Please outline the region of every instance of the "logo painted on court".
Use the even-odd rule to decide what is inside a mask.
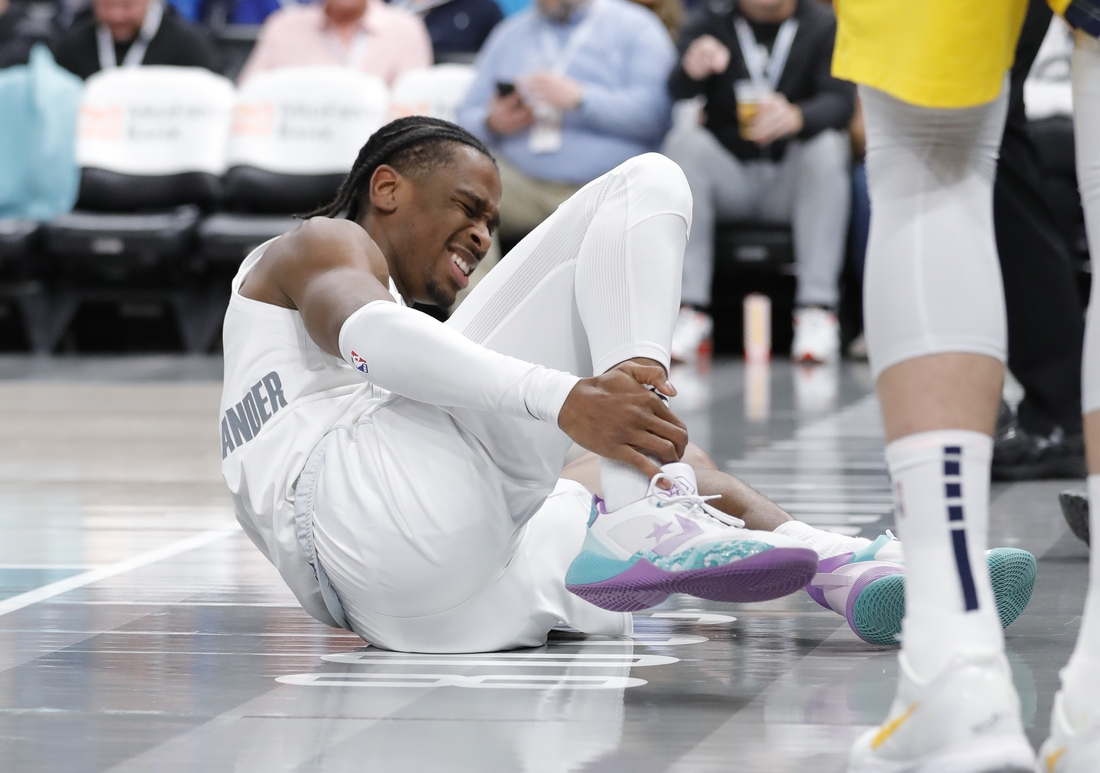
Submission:
[[[364,373],[368,373],[368,366],[366,360],[355,351],[353,349],[351,352],[352,363],[356,369]]]

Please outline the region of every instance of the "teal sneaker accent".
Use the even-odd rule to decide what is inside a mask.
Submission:
[[[852,626],[861,638],[873,644],[886,645],[896,644],[905,610],[904,591],[904,575],[898,574],[875,579],[858,595],[853,606],[851,617]]]
[[[626,560],[614,555],[589,531],[587,533],[580,552],[567,570],[566,584],[585,584],[604,581],[621,573],[637,562],[639,556],[633,556]]]
[[[904,575],[898,574],[873,580],[858,593],[850,614],[850,622],[857,635],[869,642],[877,644],[895,644],[905,612]],[[1037,566],[1035,557],[1027,551],[1013,548],[996,548],[987,553],[987,561],[1001,625],[1006,628],[1019,617],[1030,601],[1036,577]]]
[[[772,548],[769,544],[750,540],[710,543],[666,557],[657,554],[651,551],[641,551],[625,560],[611,555],[601,543],[589,533],[586,538],[581,551],[571,564],[567,572],[566,581],[568,585],[590,584],[605,581],[624,572],[643,558],[662,570],[677,572],[720,566],[761,553]]]
[[[888,535],[884,534],[878,537],[868,546],[854,553],[849,563],[856,563],[876,560],[875,555],[883,546],[892,540]]]
[[[1008,627],[1022,612],[1029,602],[1033,591],[1037,570],[1036,558],[1026,550],[1007,548],[998,548],[990,551],[987,557],[994,592],[1002,627]]]
[[[751,540],[742,540],[734,542],[718,542],[705,544],[667,557],[661,557],[647,551],[645,557],[657,566],[668,571],[680,571],[700,569],[728,564],[736,560],[747,558],[770,549],[771,545]]]
[[[587,524],[590,528],[595,521],[598,515],[598,511],[596,499],[597,498],[593,497],[592,502],[589,520]]]
[[[626,561],[601,555],[595,552],[582,551],[571,563],[565,578],[566,585],[582,585],[602,582],[617,576],[630,568],[640,558],[637,555]]]

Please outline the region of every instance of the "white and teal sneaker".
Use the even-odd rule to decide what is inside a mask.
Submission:
[[[741,602],[769,600],[788,595],[809,582],[817,570],[817,554],[796,540],[783,535],[743,529],[744,523],[711,507],[697,491],[695,473],[687,463],[666,464],[650,483],[645,497],[616,511],[606,512],[599,497],[594,497],[588,532],[580,554],[573,561],[566,575],[567,589],[597,606],[614,611],[633,611],[655,606],[675,591],[714,601]],[[663,479],[672,483],[667,491],[656,485]]]
[[[888,532],[857,553],[848,553],[822,560],[819,564],[818,572],[806,587],[807,593],[821,605],[844,616],[857,636],[869,643],[887,645],[897,643],[905,610],[904,591],[904,565],[900,543]],[[1030,600],[1036,577],[1036,559],[1029,551],[1010,548],[995,548],[986,554],[999,616],[1003,627],[1010,625],[1022,612]]]

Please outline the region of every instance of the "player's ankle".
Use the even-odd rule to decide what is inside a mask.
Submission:
[[[803,522],[793,519],[783,523],[776,527],[775,532],[798,540],[817,552],[820,560],[847,553],[854,553],[870,544],[870,540],[864,538],[852,537],[817,529]]]

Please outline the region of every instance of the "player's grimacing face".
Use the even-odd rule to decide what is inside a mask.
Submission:
[[[415,216],[415,228],[409,235],[411,249],[406,253],[417,262],[424,295],[433,303],[443,308],[450,307],[459,291],[467,287],[469,276],[488,250],[499,219],[501,188],[499,174],[493,162],[472,148],[462,146],[454,150],[454,161],[434,170],[417,183],[417,210]]]

